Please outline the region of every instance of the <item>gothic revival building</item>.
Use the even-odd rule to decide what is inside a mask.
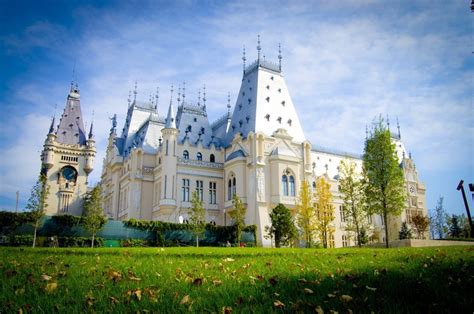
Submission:
[[[206,94],[193,103],[185,97],[185,88],[179,91],[176,101],[171,97],[166,118],[157,114],[157,100],[143,103],[136,100],[130,101],[123,129],[118,135],[115,116],[110,132],[102,176],[106,215],[119,220],[135,219],[181,222],[187,218],[192,192],[197,190],[206,209],[206,219],[221,225],[231,225],[232,195],[237,192],[247,208],[246,223],[257,225],[259,243],[265,246],[271,245],[263,234],[265,226],[270,225],[269,213],[279,202],[290,208],[294,208],[298,191],[302,180],[308,180],[312,185],[319,176],[324,176],[329,180],[334,198],[336,218],[333,223],[336,230],[330,244],[337,247],[352,245],[353,241],[346,231],[341,198],[338,190],[339,168],[342,159],[351,159],[361,170],[362,156],[323,148],[313,145],[306,139],[282,72],[280,52],[278,63],[272,63],[261,58],[259,44],[257,60],[246,67],[245,51],[241,86],[232,114],[229,97],[227,105],[227,113],[210,124],[206,108]],[[391,239],[397,238],[401,221],[409,220],[413,212],[420,211],[426,214],[425,197],[425,187],[418,179],[412,158],[408,158],[399,133],[393,135],[401,165],[404,169],[407,181],[407,192],[410,196],[406,211],[401,216],[391,219]],[[380,216],[375,215],[369,219],[373,229],[382,241],[384,224]]]
[[[80,103],[80,96],[78,86],[71,84],[71,88],[67,98],[66,105],[60,119],[59,125],[55,129],[55,118],[52,119],[51,125],[45,141],[41,157],[42,163],[42,173],[46,175],[49,187],[49,193],[47,199],[47,215],[65,214],[82,215],[82,203],[84,195],[87,191],[87,182],[88,176],[93,169],[93,163],[96,151],[93,135],[93,123],[87,136],[84,127]]]

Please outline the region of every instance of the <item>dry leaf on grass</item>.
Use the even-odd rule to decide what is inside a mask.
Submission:
[[[222,308],[222,314],[231,314],[232,312],[232,307],[226,306]]]
[[[48,281],[52,279],[52,277],[48,275],[44,274],[43,273],[40,277],[40,279],[44,281]]]
[[[324,310],[318,305],[315,309],[315,312],[318,314],[324,314]]]
[[[232,262],[236,260],[232,258],[231,258],[226,258],[222,261],[227,262]]]
[[[283,308],[285,307],[284,303],[283,303],[279,300],[275,300],[277,301],[274,301],[273,305],[275,306],[273,307],[279,308]]]
[[[185,295],[181,300],[180,303],[182,305],[188,303],[190,301],[190,297],[189,295]]]
[[[56,282],[51,282],[46,285],[44,289],[46,293],[52,293],[58,286]]]
[[[347,295],[341,295],[340,299],[343,303],[347,303],[351,301],[352,301],[353,298],[351,296]]]
[[[308,288],[304,288],[304,293],[308,295],[311,294],[315,293],[314,292],[314,291]]]
[[[223,281],[219,280],[215,279],[217,280],[213,280],[213,285],[218,286],[222,284],[222,282]]]

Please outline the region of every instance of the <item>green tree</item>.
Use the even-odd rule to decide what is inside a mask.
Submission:
[[[103,212],[102,203],[102,193],[100,185],[97,185],[91,190],[87,192],[84,198],[83,210],[83,214],[81,224],[85,230],[92,234],[91,248],[95,247],[94,246],[94,241],[96,233],[101,230],[106,222],[106,219]]]
[[[234,193],[232,200],[233,208],[233,209],[229,214],[234,221],[234,224],[236,228],[236,236],[237,244],[240,244],[242,233],[242,231],[245,225],[245,221],[246,209],[237,193]]]
[[[439,239],[443,239],[445,236],[445,232],[447,227],[446,214],[443,204],[444,199],[441,195],[438,200],[437,204],[435,208],[435,212],[433,217],[434,221],[432,225],[434,227],[434,231],[437,236]]]
[[[199,247],[199,236],[203,235],[205,231],[205,208],[204,208],[198,191],[194,191],[192,194],[190,213],[190,220],[192,228],[193,233],[196,239],[196,247]]]
[[[366,139],[363,160],[364,190],[368,214],[376,213],[382,216],[384,220],[385,230],[385,242],[387,249],[389,246],[389,215],[399,215],[402,211],[406,204],[406,195],[405,182],[402,168],[400,167],[394,143],[392,143],[390,132],[383,124],[383,118],[374,123],[370,136]]]
[[[411,239],[412,237],[412,233],[410,229],[408,227],[406,222],[403,222],[401,228],[401,230],[399,232],[399,238],[400,240],[407,239]]]
[[[309,249],[312,246],[314,233],[316,228],[315,223],[315,212],[313,196],[308,183],[306,180],[303,180],[301,184],[295,208],[296,210],[296,221],[299,228],[303,235],[306,245]]]
[[[274,208],[270,214],[270,218],[272,224],[269,229],[268,232],[274,235],[275,243],[275,247],[279,248],[282,245],[287,245],[296,237],[297,231],[295,227],[294,222],[292,215],[290,211],[287,207],[280,203]]]
[[[329,243],[329,239],[333,236],[335,229],[333,225],[333,222],[335,218],[334,211],[334,207],[332,203],[333,198],[332,194],[330,190],[330,184],[324,177],[320,177],[317,181],[316,186],[315,199],[316,219],[315,228],[316,226],[316,231],[322,243],[324,248],[327,248]]]
[[[459,238],[461,235],[462,230],[459,223],[459,218],[458,216],[453,214],[448,221],[449,229],[449,236],[453,238]]]
[[[415,227],[416,230],[418,234],[418,238],[420,239],[424,239],[424,234],[428,228],[430,222],[428,217],[424,216],[421,212],[416,212],[412,217],[411,219],[412,223]]]
[[[26,206],[26,209],[30,210],[30,220],[34,228],[34,234],[32,247],[34,248],[35,246],[37,234],[37,230],[39,227],[41,220],[45,215],[47,205],[46,201],[49,193],[49,186],[47,183],[47,178],[45,174],[40,174],[40,175],[36,183],[32,189],[30,197]]]
[[[340,164],[341,176],[339,180],[339,191],[342,195],[343,205],[343,212],[346,224],[345,229],[350,232],[353,232],[358,246],[361,247],[362,243],[361,238],[361,230],[367,229],[367,215],[364,208],[364,191],[361,177],[358,178],[355,162],[348,160],[342,160]]]

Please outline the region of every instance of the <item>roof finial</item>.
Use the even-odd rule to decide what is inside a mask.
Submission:
[[[112,126],[110,130],[110,134],[115,133],[117,124],[117,116],[115,113],[114,116],[112,118],[108,118],[112,121]]]
[[[185,101],[185,93],[186,83],[187,82],[183,81],[182,96],[182,102],[184,105]]]
[[[173,84],[171,84],[170,95],[170,105],[172,103],[173,93],[174,89]]]
[[[368,139],[368,127],[366,123],[365,129],[366,137],[365,138],[367,142]]]
[[[90,129],[88,137],[88,139],[92,139],[93,137],[93,125],[94,115],[94,111],[92,111],[92,116]]]
[[[131,103],[131,90],[129,90],[128,99],[128,107],[130,107]]]
[[[203,110],[206,111],[206,85],[204,85],[203,88]]]
[[[201,90],[199,87],[198,94],[198,103],[197,101],[198,108],[200,106],[201,96]]]
[[[181,99],[181,88],[179,83],[178,88],[178,95],[177,99],[178,105],[179,106]]]
[[[76,61],[74,61],[73,69],[72,71],[71,86],[70,91],[73,92],[74,88],[74,84],[76,80],[75,69],[76,65]]]
[[[174,113],[173,105],[172,104],[173,86],[172,84],[171,86],[171,90],[170,103],[166,120],[165,127],[166,128],[176,128],[175,118]]]
[[[51,121],[50,129],[49,130],[49,134],[53,134],[54,132],[55,116],[54,114]]]
[[[260,59],[261,46],[260,43],[261,45],[260,38],[260,34],[258,34],[257,48],[258,56],[258,62]]]
[[[243,47],[243,54],[242,58],[243,62],[243,73],[245,76],[246,61],[246,57],[245,44]]]
[[[227,107],[228,112],[228,116],[230,116],[230,107],[231,109],[230,100],[230,92],[228,92]]]
[[[390,123],[388,113],[387,115],[387,125],[389,132],[390,130]]]
[[[398,115],[396,119],[397,122],[398,136],[400,140],[401,138],[400,125],[399,124]]]
[[[134,92],[133,91],[134,95],[134,98],[133,103],[136,103],[137,89],[137,81],[135,81]]]
[[[281,49],[281,45],[279,42],[278,46],[279,50],[278,60],[279,58],[279,69],[281,73],[282,65],[282,56]]]
[[[155,104],[154,109],[157,110],[157,108],[159,97],[159,88],[158,85],[156,89],[155,100]]]

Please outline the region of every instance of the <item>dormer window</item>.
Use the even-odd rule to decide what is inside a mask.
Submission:
[[[268,103],[270,101],[270,97],[267,97],[266,100]]]
[[[192,120],[195,122],[197,122],[197,118],[196,117]]]
[[[242,104],[239,104],[239,112],[242,108]]]
[[[285,106],[286,102],[284,101],[281,102],[282,106]]]
[[[205,134],[205,129],[203,126],[201,129],[201,134]]]
[[[191,132],[192,130],[192,126],[190,125],[189,124],[186,130],[187,132]]]
[[[232,129],[234,132],[235,128],[235,125],[232,125]]]
[[[272,75],[270,79],[273,80],[274,80],[274,77]]]
[[[270,114],[266,114],[268,115],[265,115],[265,119],[268,121],[270,121]]]
[[[239,127],[242,127],[243,122],[241,119],[239,122]]]
[[[281,93],[281,88],[279,88],[278,91],[279,92]]]
[[[278,116],[277,121],[281,124],[282,119],[283,118],[279,117]]]
[[[249,122],[250,118],[251,117],[247,116],[246,117],[247,124]]]
[[[291,126],[292,124],[292,120],[290,119],[286,122],[289,123],[287,124]]]
[[[270,86],[268,85],[266,87],[268,91],[270,88]]]
[[[242,95],[243,96],[245,96],[245,92],[243,90]]]

